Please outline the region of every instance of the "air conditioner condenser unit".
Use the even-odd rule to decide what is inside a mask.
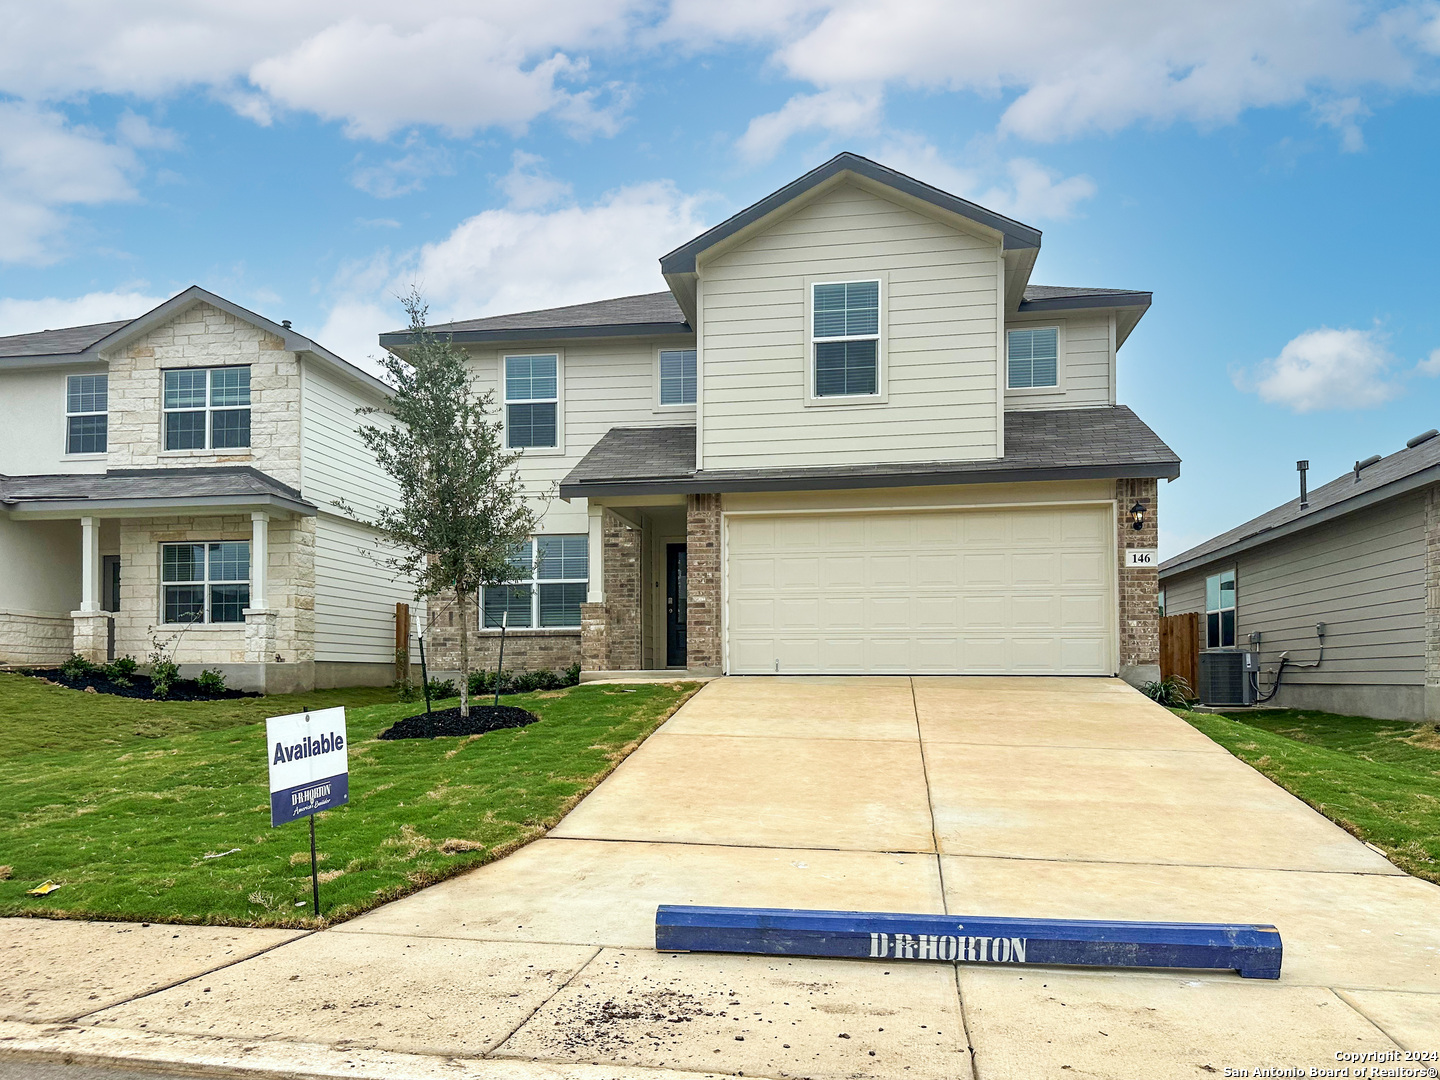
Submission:
[[[1203,704],[1214,706],[1247,706],[1255,704],[1256,689],[1259,667],[1259,656],[1256,652],[1237,650],[1211,650],[1200,652],[1198,693]]]

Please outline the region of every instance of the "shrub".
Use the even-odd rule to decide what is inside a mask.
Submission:
[[[1144,694],[1163,706],[1170,708],[1185,708],[1196,698],[1186,679],[1175,674],[1161,681],[1142,684],[1138,689]]]
[[[434,700],[454,697],[458,696],[458,690],[456,684],[453,680],[443,680],[431,678],[427,684],[430,698]]]
[[[396,693],[397,701],[404,702],[411,702],[415,701],[419,692],[413,680],[405,679],[396,682],[393,686]]]
[[[547,669],[515,673],[506,671],[499,674],[501,694],[523,693],[561,689],[578,684],[581,665],[577,663],[559,672]],[[469,684],[470,693],[475,696],[494,695],[497,675],[491,672],[483,671],[471,673]]]
[[[581,664],[577,662],[565,669],[564,674],[565,681],[563,685],[567,687],[578,685],[580,681]]]
[[[71,680],[78,680],[98,673],[100,669],[96,665],[77,653],[73,653],[70,657],[62,663],[59,670],[63,678]]]
[[[210,695],[220,695],[226,690],[225,676],[217,669],[204,669],[200,674],[197,680],[200,691]]]
[[[128,686],[130,680],[136,673],[138,664],[135,658],[127,655],[116,659],[106,664],[102,669],[104,675],[113,681]]]
[[[155,699],[163,700],[168,698],[179,675],[178,665],[169,660],[156,660],[151,666],[152,694]]]

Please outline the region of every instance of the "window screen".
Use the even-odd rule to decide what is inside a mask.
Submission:
[[[813,336],[814,396],[821,397],[877,394],[879,363],[879,304],[880,282],[871,281],[813,284]]]
[[[510,448],[558,447],[557,415],[558,411],[558,355],[540,355],[506,356],[505,361],[505,389],[507,440]]]
[[[1008,331],[1008,386],[1014,389],[1058,386],[1058,330],[1052,327]]]
[[[697,350],[662,350],[659,355],[660,367],[660,402],[662,406],[695,404],[697,399]]]

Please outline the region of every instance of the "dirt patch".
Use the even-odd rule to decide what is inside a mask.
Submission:
[[[483,734],[490,731],[527,726],[540,718],[529,711],[514,706],[472,705],[468,718],[461,717],[459,706],[428,713],[422,713],[402,720],[378,734],[377,738],[386,740],[464,736]]]

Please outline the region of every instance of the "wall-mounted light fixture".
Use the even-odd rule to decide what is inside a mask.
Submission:
[[[1143,529],[1146,508],[1138,499],[1131,508],[1130,513],[1132,520],[1133,529],[1137,531]]]

